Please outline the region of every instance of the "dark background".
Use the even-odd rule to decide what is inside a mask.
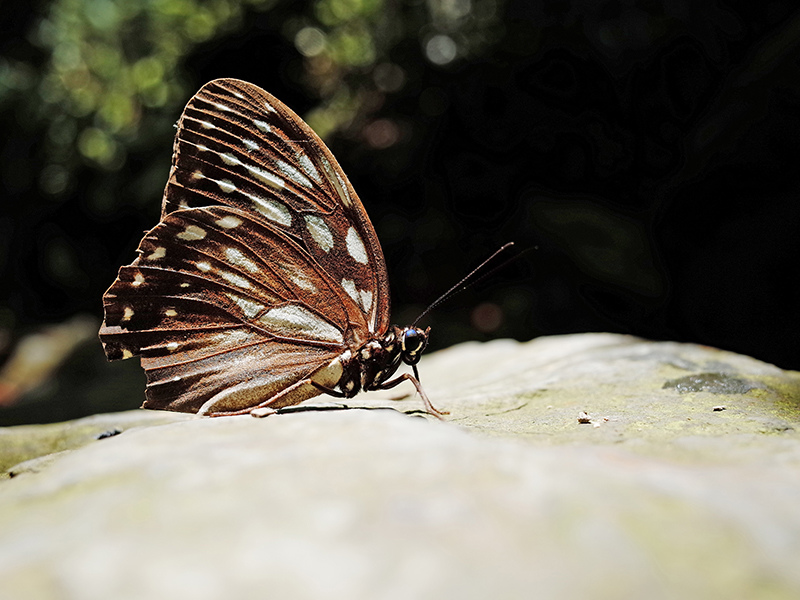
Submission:
[[[62,36],[98,49],[96,17],[83,15],[84,30],[58,15],[60,2],[3,2],[1,10],[0,123],[2,194],[0,220],[0,350],[7,382],[0,424],[55,420],[139,405],[144,379],[136,364],[105,364],[99,342],[93,336],[56,356],[51,369],[27,386],[9,365],[26,338],[81,315],[96,319],[80,331],[96,328],[102,315],[101,297],[121,265],[130,262],[143,231],[155,225],[170,162],[172,127],[187,99],[204,83],[216,77],[237,77],[260,85],[318,125],[359,193],[381,238],[391,279],[395,322],[407,324],[431,301],[503,243],[514,240],[520,258],[429,314],[432,349],[470,340],[606,331],[716,346],[791,369],[800,369],[798,198],[800,190],[800,13],[791,2],[619,2],[471,2],[461,12],[441,15],[420,2],[375,3],[355,14],[352,2],[231,2],[240,12],[204,38],[192,37],[162,70],[170,92],[158,97],[153,82],[126,96],[126,70],[105,70],[94,87],[78,77]],[[110,118],[75,101],[52,99],[58,86],[87,95],[108,93],[112,85],[121,99],[138,98],[132,121]],[[303,27],[316,27],[332,40],[360,35],[372,43],[372,52],[301,54],[296,34]],[[130,65],[149,53],[147,20],[140,13],[135,20],[111,22],[109,40],[122,39],[123,61]],[[444,63],[436,52],[436,35],[453,41],[458,55]],[[94,0],[90,10],[114,2]]]

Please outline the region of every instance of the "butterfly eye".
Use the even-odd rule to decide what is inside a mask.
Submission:
[[[403,360],[406,364],[412,365],[418,362],[423,351],[427,344],[427,337],[426,333],[417,328],[408,328],[404,330],[401,338],[402,342]]]

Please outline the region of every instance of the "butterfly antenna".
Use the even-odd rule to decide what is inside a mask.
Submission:
[[[426,308],[414,321],[411,326],[416,326],[417,323],[433,309],[454,295],[468,288],[514,259],[510,259],[488,273],[476,279],[472,278],[497,256],[504,251],[514,245],[514,242],[508,242],[502,246],[459,281]]]

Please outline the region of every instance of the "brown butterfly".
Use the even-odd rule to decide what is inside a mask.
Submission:
[[[215,416],[251,413],[259,417],[323,393],[350,399],[362,390],[389,389],[408,379],[417,389],[429,413],[440,416],[420,386],[416,365],[428,342],[429,328],[390,326],[388,277],[381,247],[364,207],[331,152],[307,124],[281,102],[253,84],[233,79],[219,79],[204,85],[188,103],[178,123],[171,170],[163,198],[161,220],[141,241],[135,262],[120,269],[118,277],[104,295],[105,320],[99,334],[109,361],[139,356],[147,377],[145,408],[173,410]],[[414,375],[404,373],[391,379],[402,362],[412,366]]]

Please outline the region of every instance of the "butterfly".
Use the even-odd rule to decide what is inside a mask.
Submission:
[[[387,272],[381,246],[361,201],[329,149],[301,118],[270,94],[252,84],[234,79],[217,79],[203,86],[189,101],[178,121],[170,173],[164,194],[160,222],[142,238],[134,262],[122,268],[103,298],[105,318],[99,334],[109,361],[139,356],[147,378],[145,407],[215,416],[247,414],[263,416],[324,393],[350,399],[360,391],[389,389],[406,380],[414,385],[429,413],[441,417],[421,387],[416,365],[427,345],[430,329],[390,325],[390,302]],[[412,372],[393,377],[402,363],[412,366]]]

